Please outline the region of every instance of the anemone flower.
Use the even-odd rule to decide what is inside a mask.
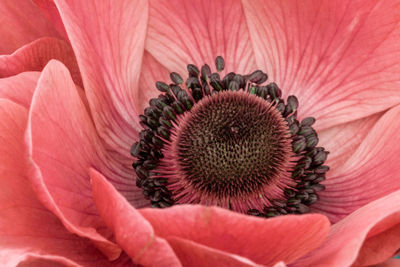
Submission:
[[[27,265],[48,266],[56,263],[71,266],[286,266],[362,266],[375,264],[394,265],[399,263],[393,257],[400,247],[400,166],[397,160],[400,150],[400,45],[400,1],[218,1],[90,1],[64,0],[4,1],[0,2],[1,17],[0,70],[0,263],[4,266]]]

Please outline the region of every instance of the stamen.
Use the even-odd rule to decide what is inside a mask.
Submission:
[[[149,105],[139,117],[144,130],[139,133],[140,140],[131,147],[131,154],[137,159],[133,165],[137,173],[136,185],[143,189],[144,196],[150,200],[153,207],[168,207],[174,204],[193,204],[216,205],[257,216],[268,217],[288,214],[309,212],[310,206],[318,200],[318,192],[326,189],[322,183],[329,168],[325,163],[328,153],[323,147],[317,147],[318,136],[312,125],[316,122],[313,117],[304,118],[300,123],[297,119],[298,101],[295,96],[289,96],[285,102],[282,98],[282,92],[275,82],[263,85],[269,77],[259,69],[248,75],[243,75],[229,72],[222,79],[219,73],[225,69],[225,60],[220,56],[215,59],[215,67],[218,72],[213,73],[207,63],[200,68],[192,64],[187,65],[188,77],[185,82],[179,74],[173,72],[169,75],[173,83],[157,82],[156,87],[162,94],[150,100]]]

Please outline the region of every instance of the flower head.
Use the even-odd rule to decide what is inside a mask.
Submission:
[[[38,1],[0,2],[0,12],[8,27],[0,27],[1,35],[7,37],[0,48],[0,102],[0,232],[1,264],[16,265],[22,262],[43,264],[54,261],[67,265],[140,265],[183,266],[232,265],[237,266],[287,264],[302,266],[319,265],[341,266],[377,264],[393,256],[399,248],[400,168],[396,160],[400,151],[399,122],[400,85],[399,36],[400,3],[394,1],[117,1],[36,0]],[[162,139],[165,157],[156,163],[147,161],[144,170],[158,170],[170,180],[166,187],[177,205],[163,209],[150,208],[150,202],[143,193],[144,184],[138,178],[145,161],[132,165],[130,146],[147,138],[143,132],[143,115],[150,127],[156,111],[145,108],[159,104],[159,90],[169,78],[183,93],[166,84],[175,99],[188,109],[183,100],[189,100],[191,113],[179,114],[179,110],[162,107],[163,116],[175,116],[168,138]],[[321,184],[327,189],[318,192],[319,200],[311,205],[311,214],[259,218],[228,210],[230,203],[236,211],[270,208],[273,190],[265,190],[267,184],[276,186],[278,199],[286,197],[282,185],[296,187],[291,176],[299,164],[304,172],[324,165],[311,163],[325,161],[327,154],[320,151],[331,151],[326,163],[331,167]],[[271,168],[254,161],[254,169],[243,169],[245,159],[207,142],[203,130],[218,132],[218,124],[230,122],[222,136],[236,137],[238,149],[257,150]],[[207,183],[209,173],[218,179],[234,177],[242,184],[249,177],[253,180],[248,194],[242,191],[244,187],[224,180],[218,190],[211,194],[208,188],[216,183]],[[301,134],[301,127],[311,126],[318,134],[318,146],[326,148],[299,160],[295,153],[311,148],[317,139]],[[249,140],[258,140],[269,148],[272,138],[281,135],[270,154],[242,140],[244,131],[251,129]],[[232,84],[230,72],[244,76],[252,73],[250,90],[236,92],[242,81],[240,77]],[[251,195],[252,191],[267,192],[255,207],[237,199]],[[194,78],[195,67],[214,62],[219,78],[206,68]],[[278,127],[277,133],[264,138],[259,127],[272,131],[271,122]],[[135,145],[133,151],[135,156],[152,154]],[[194,149],[212,149],[212,153],[198,155]],[[229,120],[228,113],[240,110],[236,120]],[[298,123],[288,120],[295,108]],[[224,198],[232,193],[236,201],[227,203]],[[230,89],[211,95],[211,89]],[[219,115],[225,119],[207,120],[210,116]],[[156,130],[158,138],[164,134],[157,124]],[[229,153],[229,159],[212,158]],[[186,72],[195,79],[182,80]],[[228,169],[223,162],[239,165]],[[175,163],[170,175],[168,162]],[[201,155],[204,166],[195,162]],[[259,88],[272,83],[267,91]],[[278,94],[282,101],[273,102]],[[253,156],[250,151],[239,155]],[[229,108],[233,102],[239,109]],[[220,204],[221,208],[204,204]],[[224,191],[225,184],[233,187]],[[302,185],[306,190],[312,183]]]

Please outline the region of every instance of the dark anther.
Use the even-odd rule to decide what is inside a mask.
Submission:
[[[198,77],[198,76],[200,72],[198,68],[196,68],[198,67],[192,64],[188,64],[190,65],[187,65],[187,69],[189,74],[189,76],[194,77]]]
[[[217,56],[215,60],[216,67],[218,71],[219,72],[223,70],[225,66],[225,62],[223,58],[221,56]]]
[[[204,81],[209,81],[211,75],[211,71],[210,67],[206,64],[202,66],[201,71],[201,76]]]
[[[166,83],[158,81],[157,83],[156,81],[156,87],[159,91],[163,92],[167,92],[169,89],[169,87]]]
[[[272,99],[274,100],[281,97],[282,93],[280,89],[276,84],[276,83],[273,82],[267,85],[268,91]]]
[[[176,84],[181,84],[183,83],[183,79],[182,78],[178,73],[174,72],[170,73],[170,79]]]
[[[268,76],[260,70],[258,70],[249,75],[249,80],[252,82],[257,84],[261,84],[265,82],[267,80]]]
[[[315,118],[311,117],[306,117],[308,118],[304,118],[301,122],[301,125],[304,126],[312,126],[315,122],[316,121]]]

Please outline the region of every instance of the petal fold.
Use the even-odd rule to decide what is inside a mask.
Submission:
[[[357,209],[367,204],[372,201],[385,196],[390,193],[400,189],[400,166],[397,161],[398,156],[400,153],[400,123],[399,119],[400,113],[400,105],[391,109],[382,115],[379,119],[370,129],[368,133],[346,162],[327,173],[327,180],[323,182],[327,189],[320,193],[320,200],[313,205],[314,211],[321,212],[327,215],[332,222],[336,222],[343,218]]]
[[[25,72],[11,77],[5,78],[0,79],[0,98],[8,99],[26,108],[30,106],[33,93],[40,75],[40,73],[36,72]]]
[[[43,15],[40,9],[30,0],[21,0],[17,1],[11,0],[2,0],[0,3],[0,16],[1,20],[0,35],[2,39],[0,43],[0,54],[9,54],[13,52],[24,45],[33,41],[36,39],[47,36],[59,38],[61,37],[51,23]]]
[[[356,266],[369,266],[375,264],[382,263],[395,255],[400,248],[400,189],[361,208],[348,216],[344,219],[332,226],[331,230],[325,242],[317,249],[305,257],[296,262],[295,266],[349,266],[353,264]]]
[[[67,70],[61,63],[53,60],[43,70],[33,97],[29,116],[26,142],[28,147],[31,161],[30,177],[35,190],[42,203],[60,219],[68,230],[80,236],[91,239],[110,259],[116,259],[121,252],[120,248],[108,239],[112,237],[112,233],[105,226],[95,207],[91,194],[90,180],[87,171],[90,166],[99,166],[103,169],[109,168],[117,174],[118,168],[112,165],[112,160],[107,161],[105,152],[101,150],[101,143],[97,135],[91,119]]]
[[[139,88],[138,84],[142,59],[147,23],[147,1],[133,1],[127,0],[119,1],[103,0],[94,2],[90,1],[70,0],[54,0],[58,9],[75,53],[82,76],[84,86],[95,124],[100,136],[109,148],[129,158],[129,148],[137,138],[139,127],[138,111],[134,107],[136,92]]]
[[[300,100],[299,116],[316,116],[317,120],[316,128],[325,129],[337,124],[355,120],[389,108],[400,103],[400,47],[398,43],[400,36],[400,1],[358,0],[332,1],[328,0],[294,1],[280,1],[244,0],[243,4],[254,49],[257,66],[266,71],[275,82],[282,88],[285,95],[295,94]]]
[[[318,214],[299,216],[284,216],[266,220],[261,218],[236,213],[216,207],[210,207],[191,205],[182,205],[164,209],[140,209],[141,214],[150,222],[159,237],[176,237],[186,239],[211,248],[238,255],[249,259],[259,264],[272,265],[280,261],[289,263],[320,245],[329,231],[329,223],[326,217]]]
[[[156,236],[150,223],[133,207],[115,189],[100,173],[91,168],[90,173],[93,189],[93,194],[96,205],[105,222],[108,226],[114,232],[117,242],[132,259],[134,262],[144,266],[181,266],[180,262],[166,240]]]
[[[169,243],[172,247],[184,266],[195,266],[199,267],[218,266],[234,266],[241,267],[260,266],[249,260],[221,251],[196,243],[192,241],[179,238],[175,237],[172,237],[167,239]]]
[[[27,44],[16,51],[13,54],[0,56],[0,77],[6,77],[18,74],[19,73],[27,71],[41,71],[51,59],[56,59],[64,63],[69,69],[73,79],[76,84],[82,87],[82,82],[75,56],[71,47],[67,42],[55,38],[46,37],[35,40],[31,43]]]
[[[0,161],[0,266],[17,266],[30,262],[56,262],[72,266],[84,265],[89,266],[107,265],[108,261],[87,239],[83,239],[67,231],[57,218],[38,201],[27,177],[28,161],[23,141],[28,117],[28,109],[6,99],[0,99],[0,152],[1,156]]]

